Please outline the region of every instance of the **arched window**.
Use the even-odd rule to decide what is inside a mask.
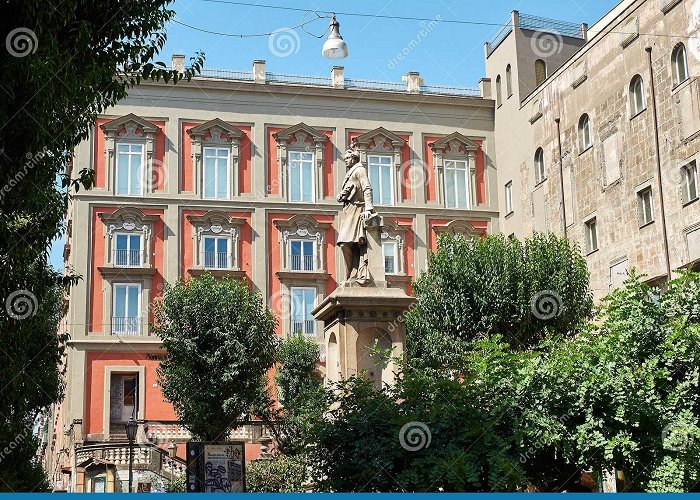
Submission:
[[[507,97],[510,98],[511,97],[513,93],[512,84],[512,73],[511,66],[509,63],[506,68],[506,79],[507,93]]]
[[[501,77],[499,74],[496,79],[496,103],[497,107],[501,106],[502,100],[502,92]]]
[[[687,80],[689,76],[688,71],[686,52],[685,46],[681,43],[677,44],[672,53],[672,62],[673,82],[675,86]]]
[[[585,114],[580,117],[578,128],[579,136],[580,151],[584,151],[592,146],[591,134],[590,127],[590,120],[588,115]]]
[[[543,182],[546,178],[546,174],[544,158],[544,153],[542,148],[538,148],[535,153],[534,161],[535,169],[535,178],[536,184]]]
[[[546,63],[541,59],[535,60],[535,70],[536,86],[539,86],[545,80],[547,76],[547,72]]]
[[[646,103],[644,93],[643,80],[640,75],[636,75],[631,81],[629,90],[630,104],[631,115],[633,116],[643,111],[646,107]]]

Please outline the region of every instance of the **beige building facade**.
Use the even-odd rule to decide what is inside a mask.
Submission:
[[[696,16],[700,3],[690,0],[625,0],[591,27],[558,23],[513,13],[511,25],[492,43],[486,45],[486,72],[491,81],[494,94],[500,76],[503,95],[495,97],[495,131],[499,186],[500,226],[502,233],[522,238],[534,231],[551,231],[579,243],[589,265],[593,293],[598,299],[622,283],[633,268],[653,283],[663,283],[672,270],[693,265],[700,259],[700,211],[697,166],[700,126],[698,76],[700,69]]]

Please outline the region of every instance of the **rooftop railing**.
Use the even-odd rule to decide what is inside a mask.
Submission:
[[[487,45],[487,54],[490,55],[505,39],[513,30],[514,27],[527,30],[551,33],[569,37],[585,39],[585,25],[536,16],[527,14],[521,14],[516,11],[511,18],[506,21],[504,25]]]

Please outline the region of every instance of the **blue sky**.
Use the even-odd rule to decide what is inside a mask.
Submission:
[[[206,54],[205,68],[251,70],[253,59],[266,59],[268,72],[328,76],[333,65],[345,65],[345,77],[389,81],[401,81],[401,76],[410,71],[419,71],[427,84],[476,87],[484,71],[483,45],[499,30],[498,26],[465,24],[433,23],[372,17],[358,17],[338,14],[342,34],[349,46],[350,56],[342,61],[327,60],[320,55],[324,38],[318,39],[298,28],[294,32],[250,38],[229,37],[204,33],[172,22],[168,26],[168,40],[158,59],[169,64],[171,55],[180,52],[188,57],[201,50]],[[514,9],[524,13],[578,23],[594,23],[617,3],[613,0],[491,0],[484,2],[473,0],[395,0],[386,2],[365,0],[346,1],[316,0],[242,0],[248,3],[271,5],[308,9],[307,20],[315,18],[314,12],[340,12],[503,24]],[[208,0],[177,0],[171,7],[181,22],[211,31],[240,34],[265,33],[300,25],[305,12],[229,4]],[[51,249],[51,262],[58,270],[63,268],[62,256],[63,241],[59,239]],[[305,25],[307,30],[318,35],[326,29],[329,20],[321,19]],[[395,57],[408,50],[402,61]]]

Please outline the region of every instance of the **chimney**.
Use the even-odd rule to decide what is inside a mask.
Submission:
[[[185,68],[185,55],[179,54],[173,54],[172,57],[172,69],[177,71],[181,73],[184,72]]]
[[[484,77],[479,80],[479,84],[480,94],[482,98],[487,99],[492,99],[491,79]]]
[[[408,72],[404,78],[407,83],[407,89],[408,93],[420,93],[420,88],[423,82],[423,81],[420,77],[419,72]]]
[[[511,19],[513,28],[520,28],[520,20],[519,11],[515,10],[513,12],[512,10],[512,15]]]
[[[345,87],[344,70],[344,66],[333,66],[331,74],[331,82],[333,88],[341,88],[341,89]]]
[[[262,84],[266,83],[266,71],[265,66],[266,60],[253,60],[253,77],[255,83],[262,83]]]
[[[582,37],[584,41],[588,41],[588,25],[587,23],[583,23],[580,25],[580,29],[581,37]]]

